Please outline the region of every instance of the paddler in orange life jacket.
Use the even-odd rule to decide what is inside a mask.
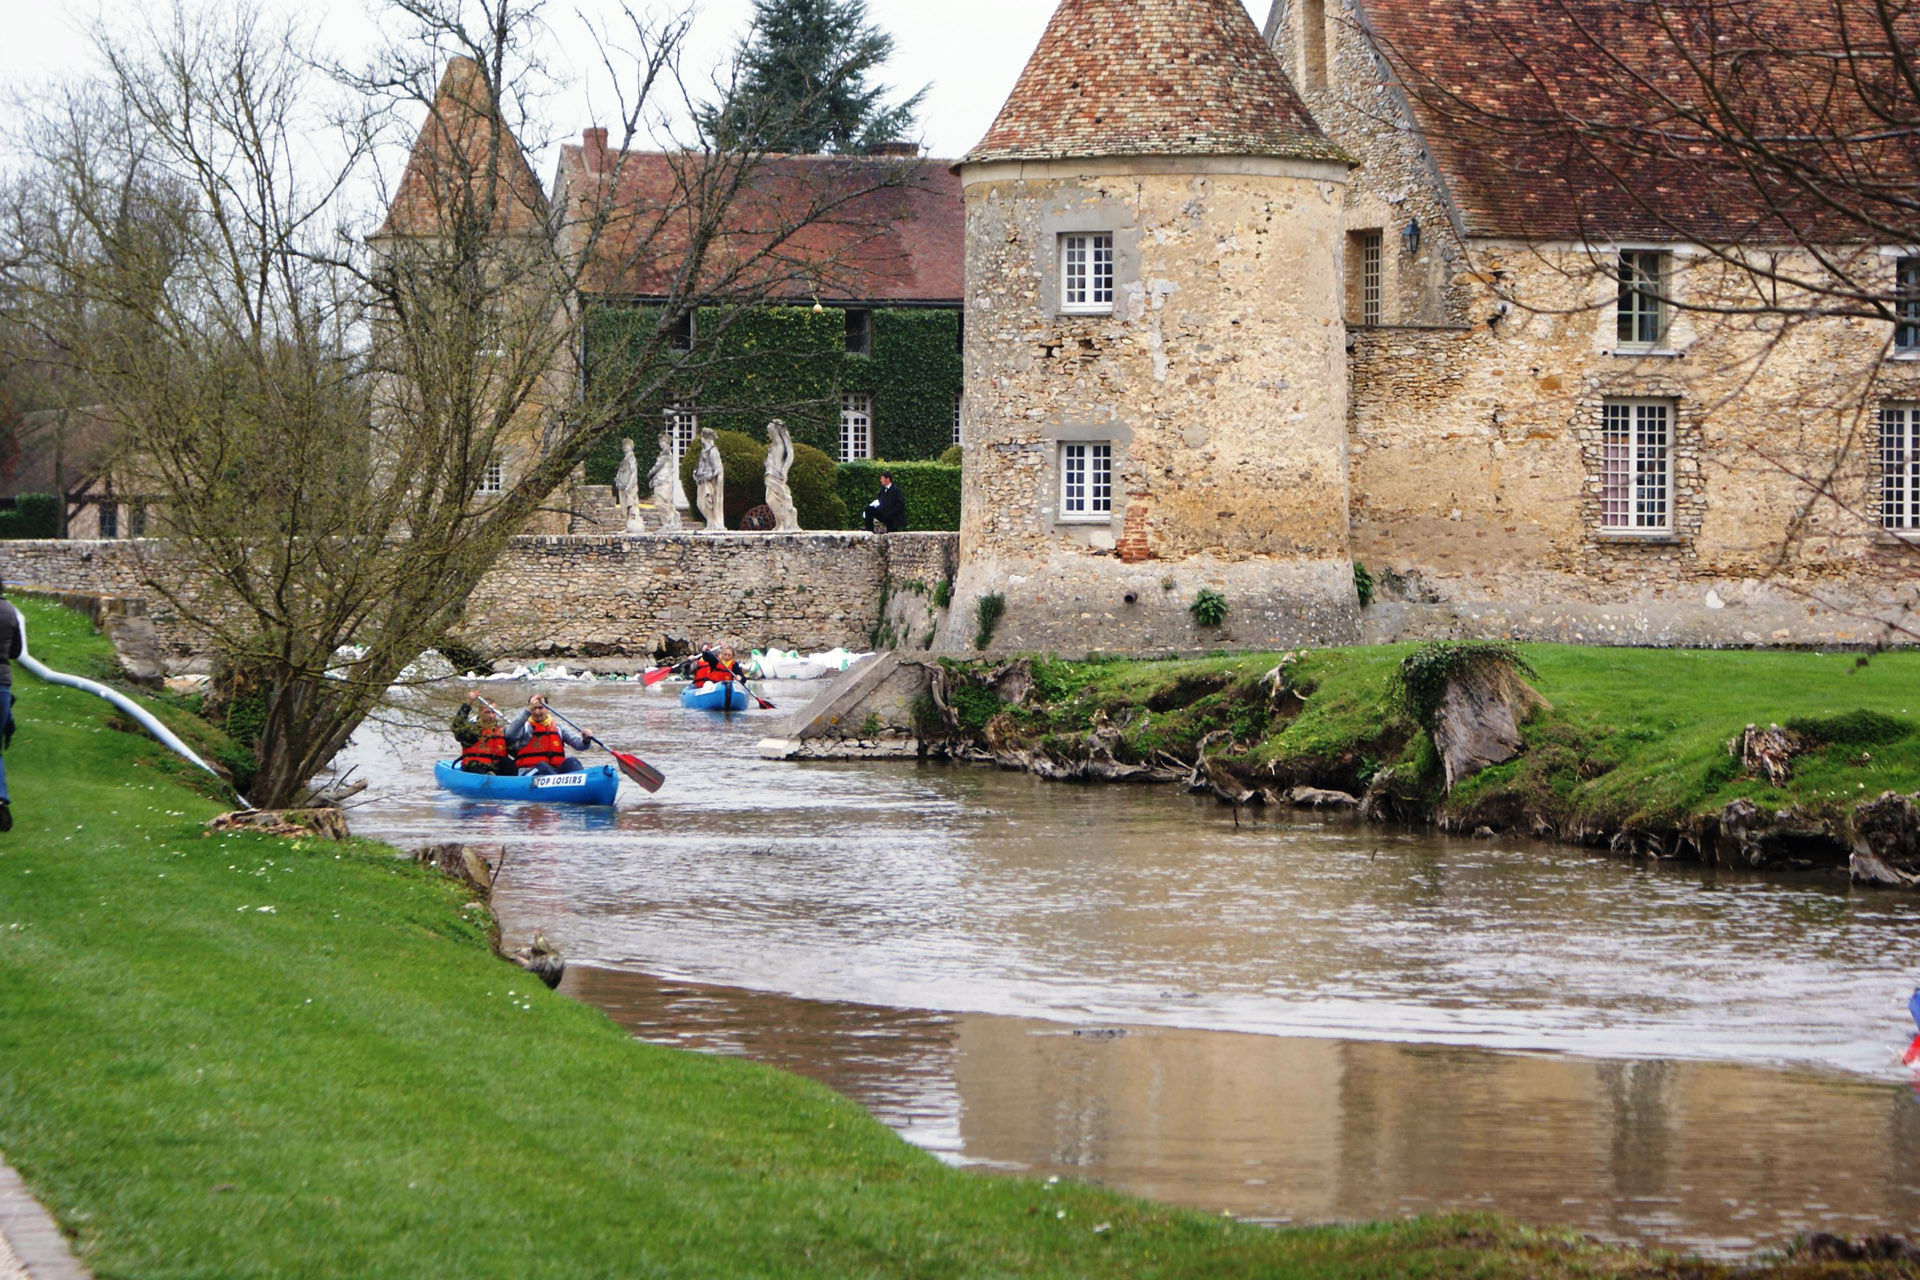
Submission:
[[[478,691],[472,691],[456,713],[450,729],[462,749],[458,767],[464,772],[512,776],[517,772],[498,713],[482,700]]]
[[[585,768],[578,759],[567,756],[564,749],[586,750],[590,743],[580,732],[556,720],[548,709],[543,695],[535,694],[529,700],[528,707],[506,728],[506,741],[515,753],[514,761],[520,776],[581,772]]]
[[[729,646],[722,645],[718,650],[708,649],[702,652],[695,664],[692,678],[695,683],[721,683],[740,680],[739,666],[734,650]]]

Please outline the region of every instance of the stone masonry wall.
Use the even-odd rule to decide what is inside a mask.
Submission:
[[[862,533],[545,536],[517,538],[470,599],[466,634],[482,648],[502,655],[643,656],[660,636],[808,650],[867,647],[880,621],[887,580],[933,583],[951,578],[957,536],[949,533],[908,533],[879,538]],[[204,640],[146,586],[146,576],[165,553],[160,542],[0,542],[0,579],[11,585],[148,598],[150,616],[174,665],[205,655]]]
[[[998,594],[1006,604],[994,647],[1137,650],[1344,640],[1357,633],[1347,537],[1346,386],[1338,289],[1341,165],[1202,157],[969,168],[965,175],[967,205],[966,473],[962,507],[962,562],[943,650],[972,645],[980,599]],[[1058,237],[1082,231],[1114,234],[1116,296],[1111,314],[1064,314],[1058,295]],[[1108,519],[1074,520],[1060,509],[1060,457],[1076,441],[1113,446],[1113,511]],[[1201,587],[1227,596],[1231,628],[1198,628],[1186,610]]]
[[[1354,555],[1384,582],[1383,598],[1424,605],[1498,605],[1480,615],[1495,630],[1513,630],[1512,617],[1575,619],[1545,635],[1606,640],[1587,619],[1607,618],[1603,631],[1664,643],[1868,642],[1891,637],[1886,624],[1914,626],[1920,554],[1878,526],[1877,404],[1920,399],[1920,363],[1882,359],[1886,336],[1869,323],[1828,319],[1788,331],[1685,309],[1710,306],[1740,282],[1716,263],[1680,257],[1673,276],[1677,309],[1666,353],[1617,352],[1611,258],[1570,247],[1475,245],[1475,259],[1506,296],[1527,302],[1501,317],[1491,283],[1480,286],[1469,308],[1482,319],[1469,329],[1382,328],[1354,333],[1351,435]],[[1601,528],[1601,408],[1613,398],[1665,400],[1673,408],[1672,531],[1661,535],[1613,534]],[[1429,615],[1409,633],[1473,630],[1462,614],[1443,625]]]

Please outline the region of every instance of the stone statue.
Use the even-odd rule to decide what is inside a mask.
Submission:
[[[795,453],[789,430],[782,420],[770,421],[767,430],[769,443],[765,463],[765,484],[766,504],[774,514],[774,532],[794,532],[800,529],[797,512],[787,478]]]
[[[676,504],[676,493],[678,468],[671,429],[663,429],[659,436],[656,460],[650,474],[651,502],[660,521],[659,530],[665,532],[677,531],[682,527]]]
[[[714,431],[710,428],[702,428],[700,432],[700,454],[693,474],[696,485],[697,503],[706,520],[706,532],[725,532],[724,497],[724,466]]]
[[[615,497],[628,533],[644,532],[645,527],[639,513],[638,470],[632,439],[622,440],[623,456],[614,480]]]

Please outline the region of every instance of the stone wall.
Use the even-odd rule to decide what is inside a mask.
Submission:
[[[862,533],[688,535],[518,537],[471,597],[466,634],[479,648],[505,655],[644,656],[661,637],[812,650],[867,647],[880,623],[888,583],[920,582],[926,591],[951,577],[958,539],[952,533],[907,533],[878,538]],[[170,660],[177,666],[204,655],[205,643],[145,582],[164,562],[164,545],[151,541],[0,542],[0,581],[43,589],[148,598],[148,612]]]
[[[1677,310],[1667,353],[1617,352],[1609,257],[1577,249],[1480,244],[1475,252],[1508,295],[1529,301],[1501,316],[1492,289],[1481,285],[1468,307],[1481,321],[1463,329],[1382,327],[1353,334],[1351,438],[1353,554],[1382,580],[1385,601],[1473,608],[1424,618],[1415,632],[1469,629],[1469,617],[1532,618],[1517,630],[1536,635],[1541,619],[1565,616],[1556,638],[1603,638],[1609,629],[1653,643],[1871,642],[1916,625],[1920,554],[1877,526],[1876,404],[1920,398],[1920,364],[1882,359],[1883,337],[1866,324],[1838,319],[1801,324],[1785,335],[1747,320],[1718,320],[1702,311]],[[1609,398],[1665,400],[1673,410],[1672,529],[1658,534],[1614,533],[1601,528],[1601,408]],[[1707,307],[1740,286],[1736,276],[1711,262],[1681,257],[1672,284],[1684,307]]]
[[[1357,634],[1347,527],[1346,384],[1339,292],[1341,165],[1251,158],[1172,158],[969,167],[963,175],[967,204],[966,470],[955,612],[939,642],[948,651],[971,646],[980,599],[997,594],[1006,604],[995,646],[1083,651],[1296,644],[1351,639]],[[1111,314],[1064,314],[1058,296],[1058,237],[1077,231],[1114,235],[1115,297]],[[1073,518],[1061,509],[1061,455],[1073,443],[1109,444],[1113,454],[1111,518]],[[1203,586],[1227,596],[1235,631],[1196,627],[1186,609]]]

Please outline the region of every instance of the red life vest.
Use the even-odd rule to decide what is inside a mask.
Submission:
[[[565,745],[555,724],[550,723],[544,728],[529,724],[531,735],[526,743],[517,752],[515,760],[516,766],[522,768],[535,767],[544,764],[556,770],[562,769],[566,761]]]
[[[737,678],[736,667],[725,663],[717,663],[710,664],[703,660],[696,666],[693,678],[695,682],[720,683],[729,682]]]
[[[499,729],[487,729],[481,731],[480,737],[473,743],[465,748],[460,759],[460,766],[479,765],[489,769],[508,758],[509,751],[504,735]]]

